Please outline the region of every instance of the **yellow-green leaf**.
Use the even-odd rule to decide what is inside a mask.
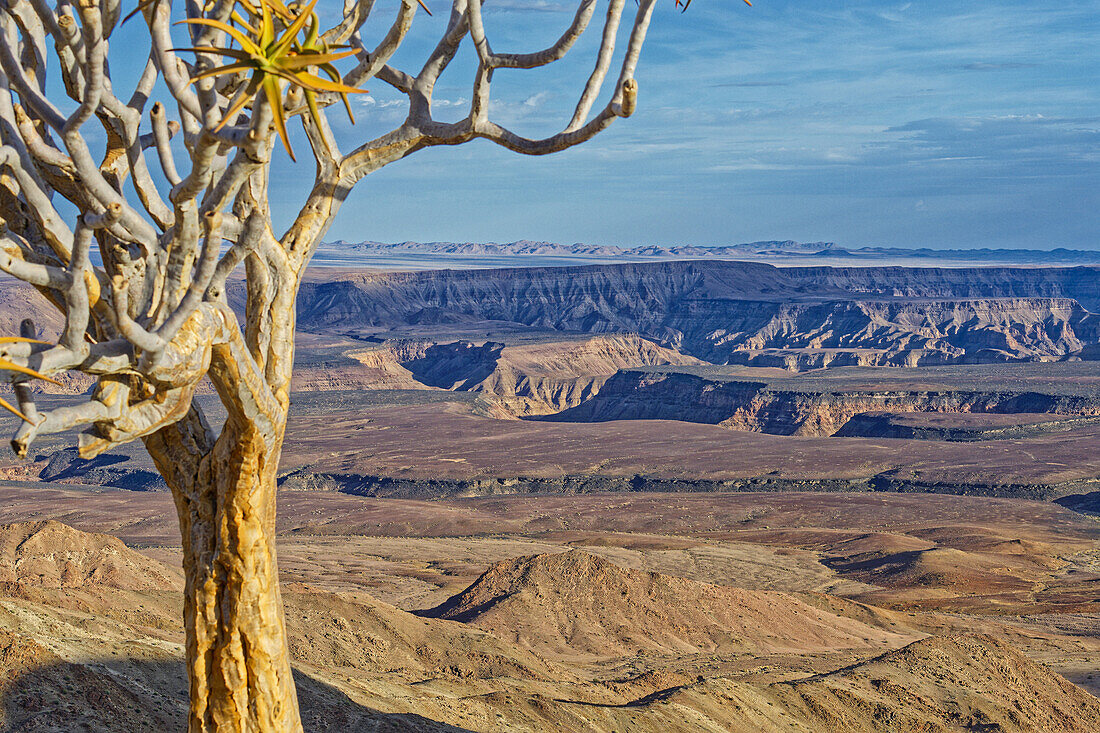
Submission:
[[[175,52],[189,52],[216,55],[220,55],[241,60],[254,59],[254,55],[237,49],[217,47],[190,47],[186,48],[174,48],[169,50]]]
[[[248,62],[238,62],[236,63],[221,66],[199,73],[190,79],[188,83],[192,83],[205,78],[255,69],[255,64]]]
[[[274,24],[271,15],[271,8],[267,0],[260,0],[261,10],[261,19],[260,32],[258,36],[259,45],[266,51],[274,41]]]
[[[268,58],[276,58],[285,54],[289,49],[298,34],[304,27],[310,15],[317,0],[312,0],[309,4],[295,19],[287,28],[282,37]],[[268,0],[261,0],[265,2]]]
[[[332,53],[302,53],[290,55],[286,57],[278,59],[275,64],[282,68],[291,71],[295,71],[313,66],[318,66],[342,59],[355,54],[354,50]]]
[[[22,337],[10,336],[5,337],[0,337],[0,343],[25,343],[48,344],[48,342],[40,340]]]
[[[359,93],[366,93],[368,90],[353,87],[323,79],[306,71],[298,71],[294,75],[300,85],[307,88],[311,88],[315,91],[332,92],[344,94]]]
[[[318,68],[324,73],[329,76],[332,81],[340,83],[342,78],[337,69],[330,64],[323,64]],[[339,94],[352,125],[356,123],[347,94]]]
[[[285,20],[291,20],[293,15],[288,7],[279,0],[268,0],[268,4],[272,11],[281,18]],[[247,0],[238,0],[239,4],[245,7],[247,11],[254,17],[260,17],[262,13],[260,9]]]
[[[26,422],[30,422],[29,418],[25,415],[18,409],[4,400],[5,399],[0,398],[0,407],[4,408],[17,416]]]
[[[216,28],[225,32],[237,41],[241,45],[244,50],[263,57],[263,50],[243,33],[238,29],[223,22],[217,20],[204,18],[197,18],[195,19],[186,19],[178,22],[177,24],[186,24],[203,25]]]
[[[230,16],[231,20],[241,26],[246,30],[256,36],[259,36],[259,31],[255,28],[247,21],[237,11],[233,11]]]
[[[278,78],[268,75],[263,78],[262,86],[272,110],[277,131],[286,149],[292,160],[297,161],[290,144],[285,122],[285,113],[283,107],[281,89]]]
[[[61,384],[55,380],[32,369],[18,365],[5,359],[0,359],[0,371],[12,371],[56,384]]]

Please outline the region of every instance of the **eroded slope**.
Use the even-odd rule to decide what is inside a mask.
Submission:
[[[1008,268],[777,268],[756,263],[694,261],[579,267],[397,273],[346,273],[305,284],[299,304],[301,323],[306,330],[370,333],[424,331],[482,323],[493,328],[520,328],[581,333],[633,332],[707,361],[804,368],[834,364],[865,365],[901,365],[1056,358],[1082,350],[1100,339],[1100,323],[1089,309],[1100,307],[1095,272],[1089,268],[1012,269]]]
[[[915,619],[827,596],[752,592],[622,568],[585,552],[521,557],[496,565],[458,597],[450,610],[467,618],[465,623],[416,616],[359,594],[355,599],[294,584],[286,589],[287,617],[304,720],[308,730],[507,731],[575,730],[652,732],[702,730],[895,731],[1002,730],[1093,730],[1100,722],[1100,702],[995,636],[954,633],[929,637],[907,625]],[[59,731],[81,726],[97,730],[170,729],[181,725],[186,701],[177,591],[143,590],[55,588],[32,579],[6,586],[0,604],[0,724],[10,730]],[[598,660],[625,653],[647,661],[644,665],[601,667]],[[586,625],[562,623],[561,603],[571,604]],[[68,542],[99,546],[97,537],[68,529]],[[137,553],[125,547],[118,552],[136,562]],[[39,591],[11,594],[11,585]],[[48,556],[48,549],[28,550],[30,555]],[[597,600],[588,603],[579,595],[586,590]]]
[[[878,649],[902,644],[908,637],[817,609],[787,594],[717,586],[676,577],[620,567],[599,556],[577,549],[563,553],[522,557],[494,565],[465,591],[423,614],[432,617],[460,620],[555,658],[584,661],[650,654],[679,655],[709,653],[765,656],[782,653],[811,653],[834,649]]]

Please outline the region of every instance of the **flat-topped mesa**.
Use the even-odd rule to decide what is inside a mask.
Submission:
[[[1057,359],[1079,352],[1100,340],[1100,268],[778,268],[756,262],[684,261],[575,267],[385,273],[346,273],[306,282],[299,301],[300,323],[305,330],[356,332],[411,331],[456,324],[581,333],[632,332],[710,362],[810,368],[831,365],[915,365]]]
[[[1096,357],[1100,334],[1100,268],[830,268],[777,268],[766,264],[719,261],[664,261],[651,263],[552,268],[403,272],[325,270],[304,283],[298,302],[299,328],[310,332],[453,340],[457,331],[496,340],[498,332],[591,334],[632,333],[684,354],[715,363],[775,367],[798,371],[833,366],[912,366]],[[15,324],[34,311],[50,312],[34,290],[5,281],[0,321]],[[240,313],[244,298],[230,283],[230,301]],[[47,320],[41,324],[42,335],[52,338],[59,325]]]

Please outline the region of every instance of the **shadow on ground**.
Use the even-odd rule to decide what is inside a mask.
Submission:
[[[80,664],[54,662],[0,679],[0,733],[55,733],[86,730],[91,733],[131,733],[135,731],[155,731],[162,733],[186,730],[187,700],[185,668],[182,662],[156,662],[136,659],[114,658]],[[413,714],[384,713],[359,704],[337,689],[296,669],[295,674],[304,728],[309,733],[365,732],[466,733],[470,731]],[[0,649],[0,668],[18,667],[11,662],[23,661],[33,664],[34,650],[14,648]],[[23,656],[25,660],[11,659],[12,655]]]

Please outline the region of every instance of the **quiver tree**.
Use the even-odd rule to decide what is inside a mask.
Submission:
[[[598,53],[570,120],[551,138],[528,139],[491,120],[491,83],[497,70],[530,69],[562,60],[596,15],[598,0],[583,0],[559,40],[533,54],[494,51],[482,15],[481,0],[454,0],[441,37],[420,68],[403,70],[389,64],[413,24],[419,0],[403,0],[376,46],[359,33],[374,8],[374,0],[346,0],[337,24],[324,29],[312,6],[284,5],[281,0],[143,0],[132,22],[147,25],[148,49],[111,49],[125,10],[118,0],[0,0],[0,217],[0,269],[38,289],[65,315],[58,343],[37,342],[32,324],[0,341],[0,372],[14,382],[21,424],[11,444],[23,456],[38,435],[78,430],[80,456],[88,459],[123,443],[141,439],[172,491],[179,515],[186,575],[185,623],[190,695],[190,731],[301,729],[290,669],[274,548],[276,474],[290,399],[296,294],[309,261],[351,188],[369,174],[420,149],[484,139],[529,156],[551,153],[584,142],[636,107],[634,71],[656,0],[606,0]],[[398,127],[376,139],[349,145],[335,135],[327,119],[368,83],[389,85],[408,98],[408,115]],[[287,124],[301,124],[315,164],[311,189],[288,229],[275,231],[268,199],[272,157],[290,149]],[[457,123],[439,122],[433,117],[433,87],[467,38],[477,52],[469,110]],[[38,410],[29,381],[70,370],[92,375],[96,383],[86,399],[51,411]],[[216,430],[193,398],[202,379],[209,378],[228,414]],[[113,84],[110,64],[144,66],[132,90]],[[243,317],[230,310],[226,285],[244,281]],[[607,85],[618,40],[621,56]]]

